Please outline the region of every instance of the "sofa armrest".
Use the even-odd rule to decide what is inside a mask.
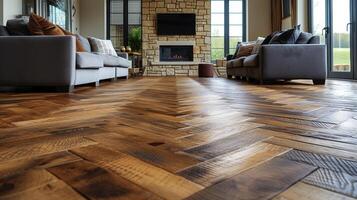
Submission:
[[[117,52],[117,55],[120,57],[127,59],[129,59],[128,53],[124,52]]]
[[[290,45],[263,45],[260,52],[260,56],[261,76],[264,80],[275,79],[312,79],[325,80],[327,77],[326,50],[326,45],[296,44],[292,44]]]
[[[5,86],[67,86],[74,85],[75,81],[75,38],[72,36],[11,36],[9,37],[0,37],[0,85]]]

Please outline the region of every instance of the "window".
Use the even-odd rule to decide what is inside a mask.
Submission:
[[[135,51],[141,51],[141,0],[109,0],[108,3],[109,7],[108,8],[109,13],[108,16],[108,27],[111,27],[108,30],[108,37],[112,42],[115,48],[119,49],[123,46],[129,46]]]
[[[71,29],[70,18],[70,0],[41,0],[39,1],[40,5],[39,8],[41,9],[40,11],[41,15],[53,23],[58,25],[65,29],[69,30]]]
[[[221,59],[229,54],[233,54],[236,48],[236,44],[245,40],[245,0],[211,0],[211,33],[212,41],[211,48],[212,60]]]

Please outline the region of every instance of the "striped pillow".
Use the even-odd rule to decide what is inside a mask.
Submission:
[[[111,41],[109,40],[103,40],[92,37],[89,37],[88,39],[91,45],[92,51],[93,52],[110,55],[117,56],[117,54],[115,50]]]

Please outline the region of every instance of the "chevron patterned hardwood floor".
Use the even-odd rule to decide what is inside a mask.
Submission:
[[[112,199],[141,200],[167,199],[230,200],[238,199],[311,200],[348,200],[357,198],[357,83],[331,80],[324,86],[314,86],[308,81],[268,85],[257,85],[223,79],[155,78],[141,78],[104,84],[100,88],[80,87],[70,94],[46,93],[0,93],[0,200],[43,200]]]

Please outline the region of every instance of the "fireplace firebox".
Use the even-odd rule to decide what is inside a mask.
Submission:
[[[194,61],[193,56],[193,46],[191,45],[164,45],[160,46],[160,62],[190,62]]]

